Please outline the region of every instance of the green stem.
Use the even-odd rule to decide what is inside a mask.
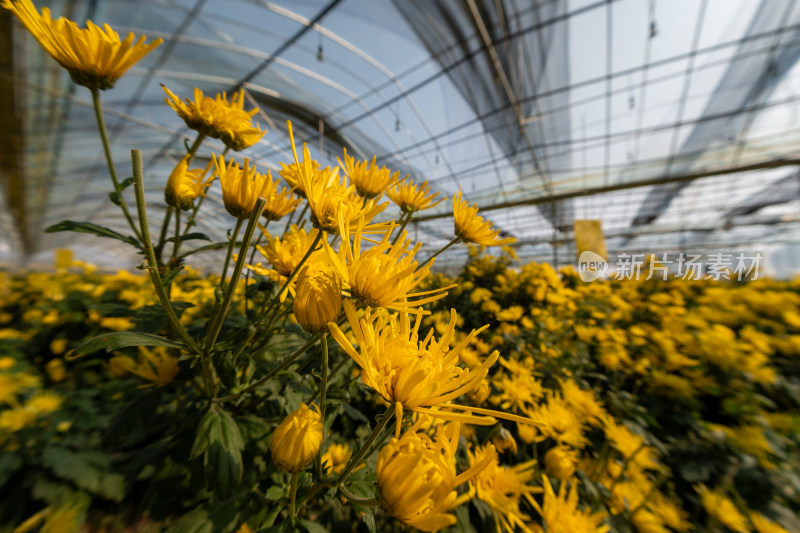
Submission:
[[[325,439],[325,415],[326,399],[328,376],[328,349],[327,334],[325,330],[320,334],[320,338],[322,347],[322,367],[321,374],[320,397],[320,415],[323,426],[323,444]]]
[[[90,88],[91,91],[96,119],[103,146],[105,157],[115,192],[119,195],[119,205],[122,210],[125,217],[138,240],[142,243],[142,237],[129,211],[123,195],[123,191],[118,179],[112,157],[103,114],[99,91],[97,88]]]
[[[190,156],[187,160],[187,167],[191,162],[193,158],[206,136],[205,134],[198,132],[196,139],[190,147],[187,153]]]
[[[230,239],[226,257],[224,262],[220,281],[220,285],[224,287],[227,272],[233,252],[238,234],[240,230],[243,223],[243,219],[237,219],[236,224]]]
[[[458,237],[456,237],[446,245],[444,247],[428,258],[417,268],[417,271],[421,269],[430,262],[436,257],[443,252],[460,241],[461,239]]]
[[[201,354],[200,348],[191,337],[180,322],[163,285],[158,269],[154,251],[150,238],[147,220],[144,191],[141,152],[137,150],[131,150],[135,197],[138,215],[141,228],[142,240],[148,265],[148,269],[160,302],[170,322],[177,333],[195,353]]]
[[[208,354],[216,341],[229,307],[231,300],[236,288],[246,257],[247,250],[249,246],[260,215],[266,202],[264,198],[259,197],[251,214],[246,227],[239,253],[234,269],[230,283],[227,288],[222,304],[215,315],[210,329],[206,338],[203,353]],[[238,220],[236,233],[241,223],[241,219]],[[231,242],[235,243],[235,235]]]
[[[395,411],[394,405],[389,405],[381,420],[368,437],[366,441],[361,447],[356,455],[352,457],[345,469],[339,477],[337,481],[339,485],[343,484],[355,468],[364,458],[368,449],[388,423],[394,417]]]
[[[412,212],[408,214],[404,214],[402,218],[401,217],[402,222],[394,239],[392,245],[396,244],[400,238],[405,228],[410,221],[412,216]]]
[[[348,490],[347,488],[342,485],[338,487],[339,492],[348,500],[357,505],[361,507],[376,507],[380,505],[380,501],[373,497],[369,498],[365,498],[357,495]]]
[[[180,216],[181,212],[179,208],[175,214],[175,240],[173,244],[173,250],[172,257],[177,257],[177,252],[180,246],[180,239],[181,241],[180,233]]]
[[[168,206],[163,220],[157,245],[155,247],[155,251],[157,259],[161,262],[163,248],[164,246],[167,232],[171,218],[172,213],[174,208],[172,206]]]
[[[347,362],[353,360],[348,356],[344,356],[328,375],[328,381],[332,380],[332,379],[344,366]],[[319,390],[316,390],[307,403],[309,404],[312,403],[320,392]]]
[[[293,473],[291,476],[290,499],[290,518],[294,521],[296,514],[296,497],[298,482],[298,473]]]
[[[276,375],[291,364],[304,353],[315,344],[318,339],[318,335],[313,335],[307,342],[275,368],[264,376],[255,382],[242,389],[239,393],[230,395],[215,399],[215,402],[222,403],[233,400],[242,394],[258,387]]]
[[[259,236],[252,249],[249,261],[253,265],[255,255],[261,242],[264,237],[266,231],[270,221],[268,218]],[[252,270],[248,268],[245,278],[245,287],[248,286],[251,275]],[[245,315],[247,315],[248,305],[249,300],[245,292]]]

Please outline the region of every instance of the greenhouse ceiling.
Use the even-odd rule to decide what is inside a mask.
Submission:
[[[135,33],[165,41],[102,96],[117,168],[129,168],[130,148],[142,150],[150,211],[157,218],[164,214],[163,186],[193,134],[165,103],[162,84],[184,98],[197,86],[207,94],[245,89],[248,107],[260,107],[256,119],[269,133],[242,154],[273,170],[292,159],[285,122],[288,118],[321,164],[334,166],[343,149],[429,183],[449,199],[461,187],[465,197],[511,236],[521,257],[564,263],[574,260],[572,224],[575,219],[601,219],[610,252],[753,248],[799,243],[800,144],[799,110],[800,6],[796,0],[278,0],[39,0],[34,3],[73,20],[111,24],[120,34]],[[126,231],[125,221],[107,196],[111,192],[88,90],[76,86],[6,10],[2,13],[2,142],[0,150],[0,263],[44,260],[55,248],[72,245],[99,263],[129,265],[129,257],[93,237],[43,231],[63,219],[87,221]],[[445,201],[409,228],[432,251],[452,237],[451,204]],[[200,230],[221,238],[228,228],[228,219],[206,213],[199,221]],[[211,188],[208,203],[222,213],[220,190]],[[464,249],[442,257],[443,263],[463,261]],[[218,153],[224,148],[214,140],[206,146]]]

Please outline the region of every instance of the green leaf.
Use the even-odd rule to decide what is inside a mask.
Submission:
[[[247,442],[263,439],[267,434],[271,428],[265,421],[258,417],[251,415],[246,415],[242,416],[236,417],[236,422],[242,433],[244,441]]]
[[[124,181],[120,183],[120,190],[123,190],[132,185],[134,181],[133,177],[127,177]]]
[[[175,277],[183,271],[185,267],[184,266],[180,266],[170,271],[167,275],[162,278],[162,286],[167,287],[175,278]]]
[[[183,348],[183,345],[174,341],[158,336],[149,334],[126,331],[120,332],[112,332],[96,336],[86,341],[74,349],[73,357],[88,354],[103,349],[107,352],[130,346],[165,346],[175,348]]]
[[[78,487],[99,496],[119,502],[123,498],[125,491],[124,478],[121,474],[110,471],[110,459],[104,454],[97,452],[73,452],[66,449],[48,445],[42,453],[42,460],[45,465],[52,469],[57,476],[72,482]]]
[[[161,388],[156,388],[144,393],[139,394],[113,417],[106,432],[106,437],[112,440],[122,439],[127,436],[130,432],[140,421],[152,418],[157,409],[160,405],[163,392]]]
[[[219,442],[223,443],[225,448],[241,452],[244,448],[244,441],[240,430],[234,419],[223,409],[212,403],[207,413],[204,416],[199,425],[195,441],[189,458],[190,460],[198,457],[207,450],[215,442]]]
[[[229,498],[241,482],[243,471],[243,465],[241,456],[241,452],[230,453],[220,442],[214,442],[205,453],[204,459],[206,486],[209,490],[213,490],[222,500]]]
[[[200,422],[194,444],[191,451],[190,459],[198,458],[203,453],[204,459],[206,486],[224,499],[228,497],[241,481],[243,471],[242,454],[244,447],[244,442],[240,429],[231,415],[221,408],[212,404],[209,410]]]
[[[300,523],[303,527],[309,533],[329,533],[329,530],[318,523],[305,519],[301,519]]]
[[[23,467],[23,461],[18,453],[5,451],[3,454],[0,454],[0,487],[2,487],[7,481],[11,479],[12,474]]]
[[[141,250],[141,245],[134,237],[121,234],[111,229],[88,222],[62,221],[45,229],[45,233],[51,233],[65,231],[71,231],[92,234],[102,237],[116,239],[136,247]]]
[[[345,413],[351,418],[356,421],[365,422],[369,421],[367,417],[360,411],[356,409],[346,402],[341,404]]]
[[[231,351],[216,352],[212,358],[212,359],[216,372],[222,383],[228,390],[233,391],[238,388],[238,381],[236,369],[232,361],[233,355]]]
[[[285,494],[284,488],[274,485],[269,487],[265,493],[265,498],[272,501],[277,501],[281,499]]]
[[[197,240],[202,240],[206,241],[211,242],[211,238],[207,235],[203,233],[197,232],[193,232],[180,237],[180,241]],[[167,239],[166,242],[172,242],[176,241],[174,236]]]
[[[361,512],[361,518],[370,533],[376,533],[376,526],[374,514],[372,509],[366,509]],[[458,509],[467,507],[462,504]]]
[[[709,477],[711,473],[711,468],[707,463],[699,461],[691,461],[685,461],[680,465],[679,470],[682,477],[687,481],[691,483],[702,482],[706,481]]]
[[[111,202],[118,206],[122,206],[122,196],[119,192],[113,191],[109,193],[109,198]]]
[[[167,530],[166,533],[213,533],[213,524],[209,519],[207,511],[203,509],[196,509],[184,515]]]

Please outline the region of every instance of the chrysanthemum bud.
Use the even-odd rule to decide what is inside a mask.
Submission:
[[[323,437],[323,428],[320,415],[312,403],[313,410],[305,404],[301,404],[300,408],[288,415],[281,423],[272,435],[270,442],[270,448],[274,462],[279,469],[292,474],[299,472],[309,465],[319,452]]]
[[[550,449],[545,456],[545,464],[546,472],[549,476],[561,479],[568,479],[575,473],[576,469],[577,455],[575,451],[563,446],[557,446]]]
[[[342,308],[341,284],[335,273],[329,270],[319,270],[310,266],[305,266],[298,277],[293,310],[298,323],[307,331],[311,333],[318,333],[327,330],[327,324],[336,320]]]
[[[498,451],[502,453],[509,451],[513,454],[517,454],[517,444],[511,433],[505,428],[501,427],[497,432],[492,439],[492,442]]]
[[[176,166],[173,170],[168,180],[164,193],[166,203],[171,206],[183,210],[187,210],[191,208],[195,199],[202,193],[203,188],[209,184],[211,180],[203,182],[203,169],[188,169],[188,160],[189,156],[187,154]]]

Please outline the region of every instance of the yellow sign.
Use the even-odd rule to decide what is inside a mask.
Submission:
[[[74,259],[73,252],[71,249],[56,249],[54,256],[55,264],[56,268],[61,269],[67,269],[71,267],[73,263]]]
[[[573,224],[576,248],[577,248],[577,256],[580,257],[583,252],[589,251],[600,256],[607,261],[608,255],[603,234],[602,225],[600,220],[574,220]]]

